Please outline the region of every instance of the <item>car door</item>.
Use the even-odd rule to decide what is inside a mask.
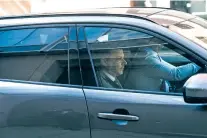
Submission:
[[[136,28],[123,26],[111,25],[99,25],[95,24],[85,25],[86,24],[80,26],[78,32],[83,34],[79,36],[85,36],[85,42],[79,42],[79,44],[82,48],[80,53],[81,65],[83,76],[84,92],[86,96],[90,118],[91,134],[93,138],[112,138],[116,137],[121,138],[132,138],[136,137],[157,138],[196,138],[207,137],[207,133],[205,129],[207,126],[207,122],[205,118],[207,114],[206,105],[196,104],[188,104],[184,102],[182,91],[173,91],[167,92],[156,90],[133,89],[124,88],[123,80],[121,82],[121,77],[125,76],[124,73],[119,76],[119,80],[123,87],[123,90],[112,85],[108,85],[102,86],[99,81],[98,72],[100,67],[104,67],[105,71],[107,67],[105,65],[107,64],[105,59],[111,60],[111,55],[104,51],[111,49],[122,49],[125,53],[124,61],[128,62],[124,69],[130,69],[129,64],[134,63],[130,61],[135,57],[126,52],[130,50],[131,54],[136,51],[135,47],[145,47],[146,45],[154,46],[162,43],[151,43],[152,41],[146,34],[153,36],[150,32],[146,33]],[[188,54],[188,50],[181,50],[178,45],[170,45],[175,51],[183,51],[177,53],[191,61],[196,61],[198,58]],[[141,77],[135,73],[134,76],[130,83],[135,83],[135,78]],[[197,61],[196,63],[202,67],[203,62]],[[151,87],[150,81],[146,83]],[[167,40],[163,44],[167,43],[170,44]],[[104,80],[109,82],[109,78]],[[132,68],[136,68],[136,66],[132,66]],[[110,33],[114,29],[115,31]],[[141,63],[141,60],[137,60]],[[103,59],[105,62],[102,63]],[[116,64],[111,64],[112,66]]]
[[[80,75],[79,61],[76,37],[76,29],[74,25],[67,26],[69,25],[44,25],[44,28],[40,25],[13,29],[7,28],[0,31],[1,35],[0,36],[1,40],[0,45],[1,52],[0,65],[1,70],[0,77],[0,138],[21,138],[25,137],[36,138],[83,138],[90,138],[90,132],[88,114],[86,103],[82,87],[82,81]]]

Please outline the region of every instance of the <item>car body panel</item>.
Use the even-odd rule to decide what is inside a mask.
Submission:
[[[12,82],[8,82],[0,81],[1,92],[0,93],[0,137],[3,138],[29,137],[33,138],[46,137],[54,138],[59,137],[63,138],[74,137],[83,137],[90,138],[90,130],[89,125],[88,114],[84,96],[83,92],[81,88],[70,88],[66,86],[56,86],[36,84],[29,83]]]
[[[89,88],[85,88],[84,91],[86,95],[89,108],[91,125],[92,137],[98,138],[102,138],[106,137],[111,138],[117,137],[122,138],[144,137],[153,138],[193,138],[195,137],[200,138],[207,137],[206,129],[207,125],[206,119],[200,119],[203,118],[207,115],[207,109],[205,105],[197,104],[192,105],[185,103],[182,96],[168,95],[159,94],[151,93],[147,93],[123,91],[103,90],[99,89],[95,90]],[[130,121],[125,125],[118,125],[111,120],[107,120],[101,119],[97,117],[98,113],[113,113],[115,109],[125,109],[132,115],[139,117],[139,121]]]

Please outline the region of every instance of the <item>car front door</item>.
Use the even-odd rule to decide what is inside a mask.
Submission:
[[[76,36],[76,30],[75,26],[61,26],[55,25],[51,27],[46,25],[43,27],[41,25],[33,27],[32,26],[14,30],[8,28],[1,32],[1,43],[0,41],[1,48],[0,69],[1,67],[0,79],[1,77],[0,86],[0,138],[24,138],[22,137],[38,138],[90,138],[90,131],[87,107],[82,87],[79,64]]]
[[[207,137],[207,133],[205,129],[207,126],[207,122],[205,118],[207,114],[207,110],[205,105],[197,104],[188,104],[184,102],[182,92],[177,89],[171,89],[169,92],[157,90],[151,90],[151,87],[157,88],[148,81],[148,90],[145,90],[144,87],[139,89],[125,88],[124,80],[126,79],[126,70],[137,68],[138,64],[134,64],[133,59],[140,56],[133,56],[137,54],[136,47],[140,48],[146,46],[169,45],[168,41],[161,44],[160,41],[153,41],[155,40],[151,34],[144,33],[143,31],[134,30],[125,26],[101,25],[83,25],[80,25],[80,29],[78,31],[81,35],[78,36],[85,36],[85,42],[79,42],[79,46],[82,46],[80,54],[82,72],[83,74],[84,88],[84,92],[86,96],[89,111],[91,130],[91,134],[93,138],[112,138],[116,137],[121,138],[136,138],[140,137],[153,138],[196,138]],[[105,83],[100,83],[100,75],[98,75],[98,71],[102,71],[102,67],[105,73],[109,68],[105,65],[109,65],[107,59],[111,60],[111,55],[105,51],[110,49],[118,49],[124,51],[125,59],[127,63],[124,73],[117,77],[124,89],[116,88],[115,85],[109,85]],[[183,49],[182,52],[178,52],[177,54],[184,58],[188,57],[190,61],[197,58],[190,56]],[[135,73],[130,83],[135,83],[136,76],[138,78],[141,76]],[[106,78],[105,74],[105,82],[113,81],[113,77]],[[170,48],[175,51],[180,51],[179,47],[171,47]],[[141,63],[142,60],[136,60],[134,61]],[[111,69],[108,74],[113,71]],[[113,67],[114,64],[109,64]],[[145,70],[140,70],[144,73]],[[140,80],[139,83],[143,83]],[[194,74],[192,74],[185,79]]]

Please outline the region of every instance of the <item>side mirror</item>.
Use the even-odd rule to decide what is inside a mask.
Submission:
[[[184,101],[188,103],[207,103],[207,74],[199,74],[195,75],[189,78],[184,85]]]

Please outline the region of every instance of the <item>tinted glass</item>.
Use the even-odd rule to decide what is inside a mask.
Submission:
[[[0,55],[0,78],[5,79],[22,80],[29,81],[44,82],[66,84],[81,85],[80,71],[79,67],[78,56],[78,51],[74,41],[70,41],[70,36],[75,35],[69,28],[65,27],[66,28],[41,28],[18,30],[11,30],[1,33],[1,40],[0,44],[4,45],[4,48]],[[74,47],[70,49],[70,45]],[[7,41],[11,39],[11,42]]]
[[[2,52],[29,51],[40,50],[43,48],[45,48],[51,44],[54,43],[59,40],[59,41],[64,38],[67,34],[68,30],[65,28],[33,28],[35,29],[30,29],[14,30],[10,30],[4,31],[0,33],[0,51]]]
[[[201,68],[196,64],[191,61],[193,57],[190,57],[185,53],[174,47],[172,45],[153,36],[142,32],[119,28],[110,28],[109,31],[99,37],[96,36],[96,41],[87,43],[90,50],[88,54],[91,54],[92,60],[96,74],[98,83],[100,87],[120,89],[127,89],[138,90],[151,91],[174,92],[181,92],[181,89],[186,80],[191,76],[197,73]],[[97,34],[100,34],[99,31],[104,29],[100,28],[100,29]],[[89,28],[92,30],[92,27]],[[96,27],[95,30],[98,30]]]
[[[139,32],[135,31],[119,29],[120,28],[108,28],[92,27],[88,27],[86,28],[85,29],[86,34],[88,41],[89,42],[93,42],[97,41],[101,42],[105,41],[109,41],[125,39],[132,39],[146,37],[150,37],[149,35]]]
[[[85,31],[87,38],[88,42],[92,42],[97,41],[98,38],[105,35],[109,30],[110,32],[110,28],[104,28],[96,27],[90,28],[92,27],[87,27],[86,29],[85,27]]]

